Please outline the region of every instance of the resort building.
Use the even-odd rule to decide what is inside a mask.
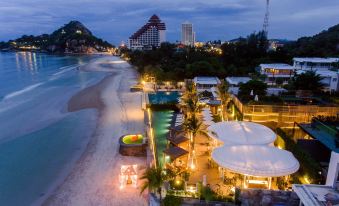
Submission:
[[[339,58],[325,58],[305,57],[301,58],[298,57],[294,58],[293,59],[293,66],[295,69],[306,70],[326,70],[333,69],[334,67],[334,65],[339,63]]]
[[[229,86],[229,91],[232,95],[233,94],[237,95],[239,91],[239,87],[241,83],[242,84],[246,83],[252,79],[249,77],[228,77],[225,79]]]
[[[193,24],[187,21],[183,23],[182,22],[181,35],[181,43],[187,46],[194,46],[195,40],[195,34],[193,30]]]
[[[154,47],[159,47],[161,43],[166,41],[166,28],[165,23],[163,23],[157,15],[153,15],[145,25],[143,26],[129,38],[128,45],[129,49],[139,50],[137,49],[144,50],[151,49]]]
[[[338,87],[339,87],[338,83],[339,73],[334,71],[328,70],[315,70],[316,74],[320,75],[321,79],[322,78],[321,82],[323,83],[324,87],[324,89],[322,90],[330,92],[338,91]],[[299,70],[298,69],[297,74],[300,74],[305,72],[308,70]]]
[[[329,205],[338,205],[339,203],[338,179],[339,165],[338,128],[339,124],[338,117],[333,117],[329,118],[323,117],[325,118],[313,118],[311,123],[298,123],[294,125],[293,132],[293,138],[299,146],[301,146],[315,161],[319,162],[320,167],[320,171],[315,171],[322,176],[322,179],[326,179],[325,185],[310,184],[309,185],[309,180],[304,182],[308,183],[308,184],[294,184],[292,187],[293,189],[300,199],[300,205],[314,206]]]
[[[288,83],[288,79],[289,81],[294,75],[295,68],[293,66],[286,64],[280,63],[276,63],[274,64],[261,64],[259,65],[260,69],[260,74],[266,76],[265,81],[268,84],[272,84],[272,85],[276,84],[278,79],[281,79],[282,83],[284,84]]]
[[[199,77],[195,77],[193,80],[194,83],[198,92],[207,91],[211,91],[212,86],[213,87],[216,87],[221,83],[219,79],[216,77],[198,76]]]

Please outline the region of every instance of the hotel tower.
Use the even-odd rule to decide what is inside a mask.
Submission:
[[[166,41],[166,28],[165,23],[161,22],[160,18],[156,15],[152,15],[149,21],[130,37],[128,43],[128,48],[136,50],[136,49],[143,50],[151,49],[154,47],[159,47],[161,43]]]
[[[193,27],[192,23],[190,23],[186,21],[187,22],[182,23],[181,41],[181,43],[187,46],[194,46],[195,38],[195,33],[193,31]]]

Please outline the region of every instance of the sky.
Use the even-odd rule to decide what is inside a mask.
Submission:
[[[17,38],[25,34],[38,35],[44,33],[50,33],[65,24],[72,20],[78,20],[91,30],[95,35],[116,45],[127,40],[129,36],[146,23],[152,14],[157,14],[166,25],[167,29],[167,40],[173,42],[180,40],[181,22],[188,21],[193,23],[197,41],[220,40],[228,40],[247,35],[252,32],[259,31],[262,27],[265,12],[266,0],[0,0],[0,41],[5,41]],[[339,23],[339,0],[270,0],[269,33],[269,38],[277,38],[294,40],[300,37],[313,35]]]

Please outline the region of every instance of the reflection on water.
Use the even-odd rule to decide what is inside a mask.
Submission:
[[[16,52],[15,54],[16,62],[16,66],[17,70],[27,69],[31,71],[32,74],[36,73],[38,69],[37,60],[37,58],[36,53],[28,52]]]

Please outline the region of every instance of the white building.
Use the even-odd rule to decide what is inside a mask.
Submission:
[[[195,32],[193,30],[193,24],[187,21],[183,23],[182,22],[181,35],[181,43],[187,46],[194,46],[195,40]]]
[[[153,15],[146,24],[142,27],[129,38],[128,44],[128,48],[133,49],[151,49],[154,47],[159,47],[161,43],[166,41],[166,28],[165,23],[161,22],[160,18],[156,15]]]
[[[207,91],[211,91],[212,86],[213,87],[216,87],[221,83],[220,80],[216,77],[198,76],[200,77],[195,77],[193,80],[194,83],[198,92]]]
[[[324,87],[324,89],[322,90],[330,92],[337,91],[339,86],[338,83],[339,73],[334,71],[328,70],[315,70],[316,74],[320,75],[320,77],[322,77],[321,83],[323,83]],[[297,74],[300,74],[305,72],[308,70],[299,70],[298,69]]]
[[[339,62],[339,58],[329,58],[307,57],[303,58],[295,57],[297,58],[293,58],[293,66],[295,69],[306,70],[328,70],[333,68],[333,64],[337,63]]]
[[[277,79],[282,79],[283,83],[284,84],[288,83],[288,79],[289,81],[294,75],[295,68],[293,66],[286,64],[280,63],[277,63],[273,64],[261,64],[259,65],[260,69],[260,74],[264,75],[266,76],[265,81],[268,84],[276,84]]]
[[[249,77],[228,77],[225,79],[226,81],[229,85],[229,91],[232,95],[233,94],[237,95],[239,91],[239,87],[241,83],[242,84],[246,83],[252,79]]]
[[[335,205],[339,205],[338,177],[339,169],[339,153],[332,151],[328,170],[327,174],[326,183],[325,185],[305,184],[294,184],[292,187],[293,189],[300,199],[300,206],[312,206]]]

